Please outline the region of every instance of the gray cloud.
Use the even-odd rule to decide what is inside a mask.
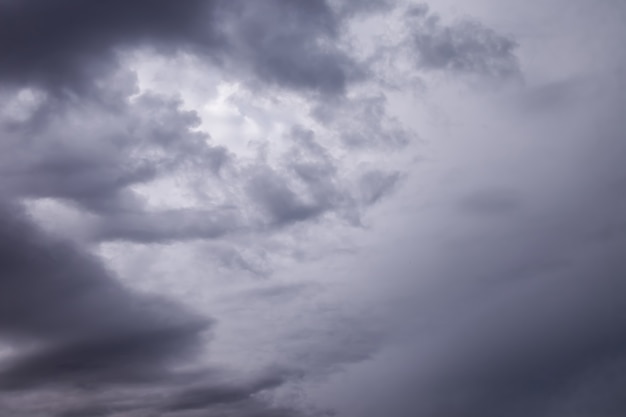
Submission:
[[[308,220],[316,220],[325,215],[334,215],[354,225],[360,224],[361,211],[378,202],[382,197],[390,192],[401,176],[396,172],[387,172],[375,169],[361,169],[355,182],[342,178],[339,163],[317,139],[314,131],[295,127],[289,134],[292,146],[286,151],[278,168],[274,169],[262,164],[253,166],[243,174],[248,177],[247,190],[248,196],[259,209],[264,218],[261,222],[274,227],[280,227]]]
[[[17,197],[48,197],[69,199],[86,209],[98,212],[138,206],[137,198],[127,189],[132,185],[148,182],[183,165],[201,164],[207,167],[207,171],[217,173],[227,157],[224,149],[206,145],[207,136],[190,130],[199,123],[196,113],[181,110],[179,101],[145,94],[132,102],[127,101],[134,88],[134,83],[130,81],[127,88],[116,95],[108,93],[114,102],[103,104],[89,100],[61,101],[48,96],[22,120],[3,119],[1,126],[6,138],[3,144],[2,169],[2,188]],[[106,81],[117,82],[115,77]]]
[[[239,403],[251,400],[251,396],[265,390],[277,387],[281,385],[285,382],[284,377],[278,373],[252,381],[244,385],[232,385],[210,386],[187,390],[181,393],[164,408],[167,411],[177,411],[184,410],[203,409],[210,405],[235,403]]]
[[[292,88],[312,89],[325,93],[342,92],[357,69],[332,43],[336,35],[336,18],[325,2],[318,0],[302,3],[291,0],[270,0],[262,2],[224,1],[190,1],[183,4],[173,4],[167,1],[149,2],[143,0],[100,2],[83,2],[72,0],[61,0],[53,2],[30,0],[23,2],[3,2],[0,6],[0,54],[5,58],[0,66],[0,76],[15,82],[34,82],[60,91],[64,87],[87,87],[94,75],[108,71],[115,62],[115,52],[121,48],[146,45],[165,51],[191,51],[234,70],[247,69],[264,81]]]
[[[165,300],[131,292],[116,281],[99,261],[68,244],[47,237],[30,224],[16,208],[4,206],[2,216],[1,231],[2,257],[1,261],[3,278],[0,282],[0,334],[14,343],[34,343],[32,352],[28,350],[10,364],[2,375],[2,381],[6,386],[36,384],[44,382],[60,382],[69,374],[76,383],[81,375],[97,380],[109,376],[114,378],[136,373],[140,375],[151,368],[158,372],[158,364],[185,351],[187,347],[199,342],[198,333],[208,326],[206,321]]]
[[[5,59],[0,67],[0,73],[9,80],[42,82],[50,86],[74,85],[86,82],[90,72],[106,66],[106,59],[111,57],[114,48],[122,44],[153,40],[157,42],[186,42],[186,39],[198,37],[206,42],[217,42],[212,26],[204,24],[215,6],[215,2],[191,1],[181,5],[165,1],[154,2],[138,1],[127,2],[115,1],[106,3],[63,0],[52,2],[31,0],[23,2],[3,2],[0,7],[2,41],[0,48]]]
[[[332,5],[339,15],[345,18],[363,15],[372,15],[370,14],[385,12],[391,10],[398,5],[395,0],[366,0],[355,2],[348,0],[329,0],[331,7]]]
[[[126,241],[142,243],[153,243],[190,240],[197,239],[214,239],[238,231],[245,230],[246,225],[242,223],[239,214],[231,209],[213,210],[177,209],[175,210],[161,210],[153,212],[143,210],[114,212],[94,222],[91,238],[101,241]]]
[[[520,210],[522,205],[521,199],[514,190],[510,190],[497,188],[491,188],[474,192],[461,199],[459,203],[459,208],[462,212],[488,216],[501,215],[505,215],[513,213]]]
[[[397,172],[386,172],[375,170],[365,172],[360,178],[359,183],[360,199],[366,203],[364,204],[373,204],[379,201],[393,190],[400,180],[400,174]]]
[[[621,396],[614,394],[625,382],[622,376],[611,375],[609,369],[622,367],[626,347],[624,337],[623,284],[619,281],[625,269],[615,249],[623,244],[623,236],[614,242],[598,241],[594,244],[579,235],[574,259],[564,259],[564,243],[554,238],[548,245],[534,250],[527,238],[532,232],[542,235],[538,230],[516,230],[508,239],[515,239],[514,250],[531,252],[504,263],[515,270],[493,268],[493,264],[479,265],[492,259],[486,255],[473,255],[469,263],[462,263],[466,272],[465,277],[472,280],[462,301],[457,300],[453,312],[440,325],[446,324],[447,328],[424,344],[434,350],[424,353],[424,347],[414,347],[423,365],[420,372],[415,371],[405,382],[415,396],[413,401],[405,389],[400,389],[396,415],[410,415],[417,410],[429,415],[466,416],[531,415],[544,416],[575,415],[618,415],[622,413],[624,404]],[[498,248],[498,241],[481,240],[493,256],[509,256],[506,248]],[[514,268],[514,261],[520,262],[520,267]],[[458,271],[449,277],[463,275]],[[547,256],[551,264],[545,264]]]
[[[305,415],[295,410],[284,407],[273,407],[260,399],[264,392],[271,390],[281,385],[288,379],[288,375],[278,369],[253,379],[224,379],[222,375],[213,373],[209,375],[200,374],[190,377],[174,377],[164,384],[158,385],[150,390],[136,390],[131,387],[129,393],[117,393],[115,397],[100,398],[87,405],[70,406],[58,414],[59,417],[91,416],[125,415],[144,415],[144,413],[157,413],[164,416],[206,415],[207,410],[211,415],[264,416],[283,416]],[[164,390],[168,395],[163,395]]]
[[[293,145],[284,157],[283,173],[265,168],[257,169],[249,174],[251,178],[249,188],[250,196],[269,216],[273,224],[280,225],[301,221],[319,216],[341,204],[342,197],[337,185],[333,183],[336,176],[336,170],[335,163],[325,149],[316,141],[314,132],[296,128],[291,132],[290,137]],[[303,192],[299,193],[294,190],[299,185],[304,187]]]
[[[4,404],[10,396],[20,415],[40,415],[28,403],[20,400],[22,393],[47,391],[50,401],[41,400],[33,403],[45,408],[45,415],[132,415],[136,411],[160,412],[164,415],[177,411],[197,409],[241,415],[297,415],[296,411],[278,409],[255,397],[259,392],[272,389],[288,381],[292,376],[281,369],[272,370],[254,380],[241,380],[199,364],[191,371],[181,370],[180,365],[189,365],[204,344],[204,334],[211,322],[166,299],[132,291],[122,286],[96,258],[67,243],[48,237],[31,224],[17,207],[3,205],[0,235],[2,278],[0,282],[0,337],[15,348],[15,352],[4,358],[0,368],[0,400]],[[109,393],[105,402],[80,394],[81,391]],[[56,399],[75,395],[78,399],[75,406]],[[118,392],[118,386],[128,386],[129,393]]]
[[[10,108],[0,127],[8,140],[3,143],[0,188],[13,198],[60,199],[94,216],[86,219],[87,236],[96,240],[125,240],[146,243],[193,239],[213,239],[243,230],[255,230],[268,224],[280,226],[319,218],[329,212],[357,224],[360,209],[378,200],[358,198],[355,194],[363,194],[365,177],[360,180],[360,192],[340,180],[335,164],[320,145],[315,149],[296,131],[292,148],[280,168],[263,162],[251,167],[235,159],[225,148],[211,145],[209,136],[195,130],[199,123],[198,114],[183,109],[180,100],[144,92],[139,94],[134,73],[101,63],[116,62],[115,48],[147,43],[158,46],[171,45],[163,51],[189,50],[203,56],[221,57],[214,63],[245,79],[250,77],[237,68],[251,68],[257,81],[285,87],[341,93],[357,71],[348,57],[333,45],[340,21],[332,7],[321,1],[307,3],[273,0],[260,3],[240,2],[189,2],[176,7],[163,3],[151,4],[149,13],[141,13],[144,3],[95,5],[64,0],[55,5],[33,0],[22,3],[2,3],[5,19],[40,22],[41,31],[33,33],[11,24],[2,27],[8,38],[19,39],[23,46],[17,50],[7,43],[2,46],[10,57],[0,71],[9,80],[35,85],[31,90],[8,89],[5,93]],[[411,135],[386,113],[384,96],[367,99],[335,99],[325,112],[321,106],[315,110],[315,117],[335,132],[344,146],[363,149],[380,146],[391,148],[407,145]],[[183,176],[188,174],[214,177],[209,183],[223,190],[222,176],[237,192],[248,196],[253,209],[224,202],[224,196],[214,196],[209,208],[153,210],[134,188],[168,177]],[[94,73],[81,74],[93,66],[103,69]],[[10,106],[20,109],[13,115]]]
[[[306,201],[301,197],[288,185],[286,176],[281,176],[275,172],[266,169],[262,169],[253,173],[250,185],[250,197],[256,202],[269,218],[271,223],[281,225],[306,220],[318,216],[326,210],[324,201]]]
[[[206,1],[174,5],[169,2],[91,2],[32,0],[0,3],[0,77],[4,82],[1,128],[3,134],[0,193],[9,203],[3,207],[0,235],[2,279],[0,283],[0,337],[17,350],[2,363],[1,389],[62,396],[79,388],[113,394],[105,404],[88,398],[74,407],[43,401],[46,415],[104,415],[150,411],[164,414],[207,409],[226,415],[295,415],[296,411],[273,408],[255,395],[284,383],[288,378],[276,373],[254,383],[223,382],[210,376],[199,380],[175,369],[199,348],[210,321],[189,312],[167,299],[136,293],[122,286],[99,260],[76,247],[44,234],[11,201],[47,198],[67,202],[88,218],[93,240],[123,240],[146,243],[217,237],[251,226],[242,221],[246,207],[224,207],[218,203],[207,209],[152,210],[135,187],[186,172],[209,176],[218,183],[226,177],[243,191],[248,183],[250,200],[268,216],[270,226],[282,226],[346,208],[350,199],[342,196],[332,159],[309,133],[293,132],[294,144],[279,170],[263,164],[247,169],[224,148],[211,145],[208,135],[195,131],[200,119],[194,112],[183,110],[181,100],[138,91],[135,74],[120,67],[119,53],[134,47],[150,47],[164,53],[191,52],[245,80],[251,88],[262,84],[339,95],[362,72],[336,45],[338,19],[325,2],[267,1],[262,3]],[[165,400],[139,396],[130,402],[117,392],[118,386],[161,387],[172,397]],[[307,201],[287,183],[293,178],[306,189]],[[28,405],[16,398],[20,413],[28,411]],[[166,385],[171,380],[180,382],[181,389]]]
[[[225,24],[225,33],[236,56],[240,55],[244,63],[249,62],[254,71],[264,81],[292,88],[305,88],[327,93],[336,92],[343,93],[348,82],[359,75],[360,70],[347,56],[334,45],[338,35],[338,23],[331,9],[325,1],[312,1],[304,3],[291,0],[273,0],[261,2],[227,2],[224,8],[226,18],[232,21]]]
[[[116,91],[101,92],[106,102],[87,99],[63,100],[41,93],[41,98],[28,106],[16,92],[6,97],[25,107],[22,114],[5,116],[0,125],[7,139],[2,145],[0,189],[13,198],[43,199],[48,198],[64,201],[89,214],[84,220],[87,237],[96,241],[121,240],[145,243],[217,238],[239,232],[254,233],[269,227],[280,227],[332,214],[356,224],[361,210],[377,202],[395,180],[385,185],[382,177],[372,172],[364,175],[354,184],[341,177],[340,164],[317,139],[314,131],[295,126],[286,137],[288,144],[277,165],[261,159],[251,162],[237,158],[224,147],[212,145],[209,135],[194,130],[200,121],[196,113],[182,109],[180,100],[147,92],[132,96],[137,91],[132,73],[120,72],[104,77],[103,82],[121,80]],[[145,198],[134,187],[155,182],[167,177],[193,178],[196,185],[208,190],[208,204],[202,208],[189,207],[158,209],[149,207]],[[366,107],[360,118],[370,120],[375,138],[363,138],[363,141],[385,141],[389,132],[375,120],[379,114],[384,119],[384,103],[377,101],[376,110]],[[225,198],[208,187],[224,188],[226,184],[239,200]],[[339,115],[331,123],[337,123],[350,118]],[[339,131],[347,131],[349,127],[341,125]],[[358,146],[370,146],[364,142]]]
[[[366,149],[377,148],[394,150],[406,147],[414,138],[415,134],[405,129],[399,121],[388,114],[387,107],[387,98],[383,95],[368,95],[351,98],[343,98],[333,102],[327,102],[321,103],[313,109],[312,114],[321,124],[331,127],[343,145],[353,149]]]
[[[352,155],[367,151],[392,152],[405,149],[414,136],[389,114],[387,98],[375,81],[370,62],[357,62],[342,36],[347,18],[393,9],[389,1],[344,2],[284,0],[130,1],[26,0],[0,2],[0,78],[3,82],[0,124],[0,196],[8,202],[0,209],[0,338],[16,350],[1,365],[0,388],[41,399],[31,413],[29,401],[5,392],[0,400],[13,401],[13,411],[31,416],[143,415],[292,416],[303,412],[272,406],[265,395],[297,377],[277,369],[258,379],[243,381],[215,376],[213,370],[192,362],[212,322],[192,313],[168,299],[139,293],[122,286],[99,260],[80,248],[45,235],[14,203],[50,198],[72,206],[85,222],[92,242],[122,241],[146,244],[223,238],[238,234],[253,240],[260,235],[283,232],[295,225],[320,223],[330,218],[359,226],[363,211],[392,193],[404,177],[401,171],[365,166],[347,173],[327,142]],[[471,318],[488,335],[473,347],[463,336],[452,336],[452,349],[441,348],[427,387],[414,380],[423,401],[419,406],[404,397],[394,404],[398,416],[420,409],[448,417],[460,411],[484,413],[488,403],[506,414],[509,404],[544,404],[553,387],[591,372],[597,381],[606,373],[595,358],[620,354],[623,341],[598,330],[589,330],[595,341],[579,344],[557,360],[552,345],[518,365],[515,348],[490,342],[491,332],[506,333],[512,326],[478,316]],[[228,80],[236,80],[253,93],[297,92],[313,109],[310,115],[323,129],[296,127],[286,135],[287,149],[272,162],[260,156],[253,162],[236,157],[197,129],[201,119],[179,99],[140,91],[134,74],[122,67],[124,53],[139,47],[172,57],[189,53],[220,69]],[[410,38],[403,43],[419,69],[502,78],[518,74],[514,42],[472,21],[446,25],[425,7],[415,8],[406,17]],[[517,244],[496,242],[502,257],[485,266],[479,260],[492,258],[474,246],[442,275],[452,276],[462,269],[478,292],[506,277],[523,280],[534,274],[566,270],[570,265],[556,256],[544,256],[553,243],[537,228],[523,256],[516,257]],[[379,335],[358,321],[327,327],[310,325],[320,343],[309,348],[318,352],[284,357],[324,373],[339,364],[367,360],[381,343]],[[204,207],[154,208],[139,189],[163,179],[190,179],[205,193]],[[458,208],[473,215],[517,214],[520,208],[513,196],[497,193],[479,193],[461,201]],[[272,267],[245,257],[235,241],[216,246],[215,257],[225,266],[263,276]],[[289,297],[295,291],[287,285],[259,296],[270,302]],[[520,311],[490,306],[489,312],[501,312],[514,323]],[[594,293],[576,287],[569,305]],[[511,356],[497,358],[481,353],[508,351]],[[559,320],[544,325],[546,334],[559,327]],[[457,397],[457,402],[439,401],[439,393]],[[575,222],[558,225],[543,221],[544,227],[571,227]],[[605,316],[600,315],[586,327],[595,329]],[[520,376],[512,389],[501,388],[515,376]],[[480,370],[464,362],[465,354],[475,360]],[[541,368],[551,370],[549,377],[537,377]],[[553,341],[560,349],[569,336],[564,338]],[[540,300],[541,308],[549,310],[552,303]],[[364,89],[347,95],[356,84]],[[460,353],[454,348],[463,344],[468,348]]]
[[[623,82],[605,75],[588,80],[594,87],[580,86],[581,91],[596,91],[584,101],[569,104],[551,115],[551,126],[542,119],[528,119],[537,142],[556,140],[558,153],[549,153],[539,147],[526,154],[507,155],[498,148],[495,137],[489,150],[502,158],[502,164],[519,163],[519,172],[509,171],[495,164],[487,169],[487,176],[460,180],[464,186],[460,200],[455,197],[458,190],[448,191],[453,197],[413,218],[422,231],[429,220],[437,224],[436,242],[424,241],[409,232],[406,250],[395,244],[390,250],[397,254],[376,279],[403,276],[402,295],[394,294],[388,326],[396,329],[395,343],[370,362],[354,368],[353,381],[359,399],[352,415],[375,416],[385,413],[397,416],[532,416],[547,417],[604,415],[617,416],[624,414],[626,403],[622,394],[626,383],[623,373],[626,355],[626,319],[624,278],[626,263],[622,254],[626,239],[625,195],[621,190],[625,184],[623,118],[618,116],[624,104]],[[515,182],[519,188],[488,188],[492,182]],[[363,389],[374,397],[369,401],[362,401]],[[578,114],[579,104],[593,102],[593,108],[583,104],[584,112]],[[535,170],[550,168],[533,177]],[[476,192],[475,181],[485,190]]]
[[[413,51],[418,67],[425,70],[445,70],[453,73],[475,75],[499,78],[506,78],[519,75],[519,65],[514,52],[517,45],[511,38],[499,34],[476,21],[462,20],[448,24],[443,24],[439,15],[429,12],[429,7],[424,4],[411,8],[407,13],[407,24],[409,28],[409,47]]]

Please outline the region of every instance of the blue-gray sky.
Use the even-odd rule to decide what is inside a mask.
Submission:
[[[626,246],[626,121],[626,54],[622,48],[626,7],[620,0],[549,0],[536,5],[519,0],[434,0],[426,4],[407,0],[205,0],[175,1],[0,0],[0,413],[28,417],[258,416],[414,417],[621,416],[625,414]]]

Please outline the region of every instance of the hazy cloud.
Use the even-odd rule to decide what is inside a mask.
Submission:
[[[376,416],[386,412],[395,416],[532,416],[550,417],[600,415],[615,416],[623,414],[626,404],[621,393],[626,383],[623,373],[626,350],[626,315],[623,277],[626,267],[621,251],[626,241],[624,194],[618,191],[626,177],[624,166],[623,118],[617,117],[625,99],[614,78],[593,78],[594,89],[580,85],[582,91],[596,91],[594,106],[579,114],[578,102],[570,104],[551,114],[551,125],[540,119],[521,119],[533,124],[534,142],[530,152],[509,154],[496,134],[488,150],[498,154],[483,176],[475,170],[455,179],[463,184],[460,192],[451,187],[434,199],[432,208],[423,208],[413,220],[420,231],[429,230],[429,221],[436,225],[435,241],[417,239],[415,232],[406,234],[406,250],[396,243],[389,249],[394,255],[384,269],[386,276],[403,277],[403,294],[394,294],[388,326],[395,329],[396,340],[376,358],[346,373],[346,379],[353,382],[359,399],[364,388],[375,397],[370,401],[357,400],[345,415]],[[557,141],[556,153],[544,152],[537,144],[549,140]],[[475,167],[483,162],[483,147],[474,154]],[[494,181],[518,184],[510,187],[488,187]],[[462,127],[469,135],[482,133],[481,127],[472,132],[468,124]],[[509,171],[509,164],[519,164],[519,172]],[[530,173],[546,168],[550,169],[532,177]],[[350,399],[352,388],[343,393]],[[494,105],[485,112],[497,112]],[[346,383],[338,377],[339,385]]]

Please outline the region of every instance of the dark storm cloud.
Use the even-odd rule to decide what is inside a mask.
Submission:
[[[207,327],[207,322],[166,300],[131,292],[118,283],[99,261],[69,244],[48,237],[31,225],[18,208],[3,205],[0,227],[0,244],[2,248],[0,262],[2,277],[0,281],[0,336],[12,343],[25,343],[33,349],[27,349],[11,362],[1,375],[2,383],[5,387],[67,382],[76,383],[121,378],[139,377],[159,372],[159,368],[200,342],[199,332]]]
[[[51,400],[38,402],[46,415],[106,415],[139,411],[159,412],[164,415],[184,410],[212,410],[244,416],[271,415],[298,415],[295,411],[278,410],[255,397],[258,393],[277,387],[293,377],[283,370],[271,370],[257,379],[239,381],[221,371],[196,366],[193,371],[180,371],[180,365],[188,364],[203,345],[203,334],[210,322],[163,298],[134,292],[122,286],[96,258],[67,243],[49,237],[32,225],[20,208],[3,204],[0,219],[0,340],[16,348],[13,353],[3,358],[0,368],[0,401],[5,400],[5,395],[16,397],[20,415],[39,415],[26,400],[20,402],[19,395],[46,391]],[[108,393],[107,400],[102,402],[74,389]],[[68,401],[54,401],[55,396],[70,398],[75,394],[77,406],[68,406]],[[128,393],[118,392],[116,386],[127,386]]]
[[[147,412],[162,416],[204,415],[208,412],[214,415],[261,416],[298,416],[303,414],[293,409],[276,407],[266,404],[259,398],[263,393],[282,385],[289,377],[284,371],[272,370],[264,375],[249,380],[225,379],[218,374],[188,376],[182,378],[174,376],[168,381],[154,387],[148,391],[135,390],[132,386],[126,393],[121,393],[114,398],[98,399],[87,405],[71,406],[60,412],[58,417],[93,416],[105,416],[119,413],[124,416]]]
[[[439,16],[430,12],[428,5],[420,5],[412,8],[407,12],[407,22],[409,29],[409,48],[413,51],[418,67],[425,70],[443,70],[458,74],[464,74],[484,76],[496,78],[506,78],[519,75],[519,70],[517,59],[514,53],[517,45],[513,40],[496,32],[476,21],[464,20],[458,21],[448,24],[443,24]]]
[[[584,236],[570,236],[570,240],[560,242],[549,232],[534,229],[517,231],[508,239],[516,239],[518,255],[498,268],[492,259],[484,268],[477,264],[488,261],[489,257],[473,255],[470,262],[456,266],[470,272],[482,272],[481,276],[472,278],[471,290],[453,309],[465,315],[446,322],[447,328],[420,347],[414,347],[417,353],[431,342],[434,350],[421,358],[426,362],[407,383],[418,400],[413,402],[403,388],[395,414],[410,416],[416,409],[429,416],[547,416],[622,415],[626,405],[621,394],[626,381],[618,369],[623,369],[626,356],[626,319],[623,276],[626,268],[618,252],[625,242],[623,233],[618,239],[590,241]],[[524,237],[532,233],[553,242],[535,249]],[[480,243],[499,256],[508,250],[496,247],[502,242],[482,239]],[[507,272],[516,260],[521,264]],[[569,245],[576,247],[573,252],[564,248]]]
[[[285,381],[284,376],[277,372],[276,373],[245,384],[237,385],[232,385],[224,384],[220,386],[209,386],[189,389],[181,393],[166,406],[164,407],[164,411],[173,411],[203,409],[214,405],[240,403],[251,400],[251,396],[265,390],[273,388],[282,385]]]
[[[237,71],[250,71],[263,81],[292,88],[311,89],[326,93],[343,92],[347,82],[359,71],[333,44],[338,24],[332,11],[324,1],[267,0],[259,2],[212,0],[195,0],[176,3],[166,0],[151,1],[141,0],[100,2],[96,1],[59,0],[55,1],[28,0],[19,2],[4,2],[0,4],[0,77],[13,82],[33,82],[58,90],[64,87],[83,87],[90,84],[90,77],[108,71],[115,62],[114,53],[122,47],[151,46],[166,52],[189,51]]]
[[[40,385],[69,384],[76,386],[107,383],[152,382],[171,377],[171,375],[158,367],[166,364],[173,354],[187,350],[188,346],[198,342],[197,333],[205,328],[200,321],[186,326],[178,326],[168,329],[166,325],[162,329],[148,330],[139,328],[125,331],[120,335],[107,336],[103,335],[87,341],[73,341],[59,347],[52,347],[15,360],[2,374],[3,388],[22,389]]]
[[[380,381],[381,396],[376,393],[365,416],[376,416],[384,412],[397,416],[472,417],[523,416],[553,417],[598,415],[616,417],[624,414],[626,403],[624,399],[626,356],[626,284],[623,279],[626,267],[621,251],[626,243],[624,214],[603,218],[601,204],[618,206],[618,198],[605,198],[589,204],[584,201],[589,194],[563,202],[584,207],[565,210],[562,206],[530,225],[520,217],[507,220],[516,225],[500,225],[498,232],[481,227],[472,238],[440,249],[445,254],[437,270],[423,271],[419,276],[432,275],[439,281],[433,293],[427,289],[407,297],[407,311],[393,316],[394,326],[400,321],[405,342],[390,362],[380,361],[380,368],[365,377]]]
[[[85,82],[90,71],[105,63],[116,46],[143,41],[169,42],[172,46],[178,42],[186,43],[197,38],[209,42],[215,42],[211,23],[211,13],[215,6],[215,1],[194,0],[181,3],[174,3],[166,0],[150,1],[141,0],[100,2],[96,1],[62,0],[53,1],[28,0],[16,2],[12,1],[0,3],[0,54],[4,57],[0,66],[0,74],[9,80],[20,82],[36,81],[51,86],[75,85]]]

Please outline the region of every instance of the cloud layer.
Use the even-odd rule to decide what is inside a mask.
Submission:
[[[535,20],[525,21],[527,32],[511,25],[519,40],[477,18],[448,19],[426,5],[405,1],[192,0],[178,3],[170,1],[0,0],[0,325],[0,411],[27,416],[270,416],[329,415],[324,404],[336,405],[337,416],[570,416],[623,414],[624,320],[621,249],[624,245],[623,92],[624,56],[593,50],[567,55],[576,45],[616,44],[614,33],[623,33],[607,10],[624,11],[608,0],[598,10],[579,0],[590,21],[607,23],[587,38],[575,35],[586,23],[581,15],[563,13],[563,36],[547,34],[545,43],[528,35]],[[227,370],[212,361],[221,351],[240,370]],[[559,50],[563,63],[549,64],[539,56]],[[155,284],[165,275],[179,293]],[[492,22],[506,13],[493,4]]]

